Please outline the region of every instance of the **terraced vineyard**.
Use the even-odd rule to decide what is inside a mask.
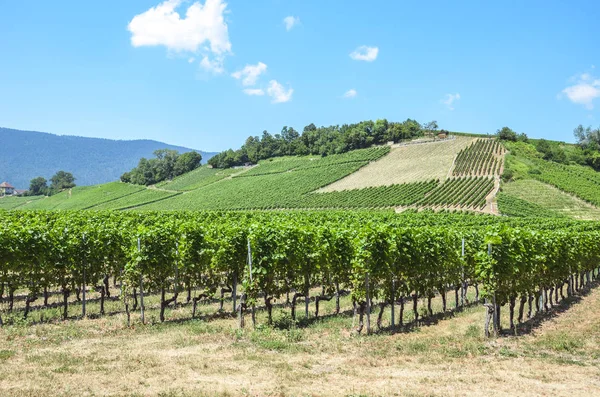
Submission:
[[[474,139],[470,137],[459,137],[442,141],[394,146],[389,154],[377,161],[373,162],[356,173],[326,187],[322,191],[326,192],[348,190],[379,186],[427,181],[432,179],[443,181],[449,174],[456,155],[470,144]]]
[[[478,176],[490,176],[499,175],[505,150],[499,141],[491,139],[478,139],[468,147],[460,151],[457,156],[452,174],[454,176],[467,176],[471,175]]]
[[[461,177],[449,179],[444,183],[438,186],[422,199],[418,203],[419,206],[455,206],[461,208],[483,209],[486,204],[486,197],[492,190],[494,186],[494,182],[493,178],[485,177],[472,177]]]
[[[202,166],[190,172],[180,176],[170,181],[168,181],[157,184],[157,187],[167,190],[186,191],[191,191],[221,180],[226,178],[232,175],[244,171],[236,168],[224,169],[213,169],[206,166]]]
[[[0,197],[0,209],[4,209],[9,210],[18,208],[30,202],[41,199],[43,196],[21,197],[8,196],[4,197]]]
[[[540,205],[528,201],[500,191],[497,196],[497,200],[500,211],[503,215],[526,218],[566,218],[567,216],[559,212],[553,211]]]
[[[64,191],[55,195],[30,202],[19,207],[19,209],[26,209],[30,210],[39,209],[66,210],[75,209],[88,209],[101,204],[110,202],[146,189],[141,186],[127,184],[119,182],[112,182],[103,185],[76,187],[68,191]]]
[[[71,190],[71,196],[69,195],[69,191],[65,191],[61,192],[49,197],[42,197],[41,199],[30,202],[32,203],[25,204],[18,209],[36,210],[40,209],[45,210],[53,210],[62,205],[68,200],[74,196],[78,196],[81,194],[86,194],[86,191],[93,190],[99,186],[83,186],[81,187],[76,187]]]
[[[104,210],[108,209],[119,210],[123,210],[137,207],[146,204],[155,203],[178,195],[182,193],[176,193],[153,189],[145,189],[130,195],[124,196],[115,200],[104,203],[88,208],[92,210]]]
[[[227,179],[167,200],[139,207],[143,210],[155,210],[212,209],[216,210],[302,208],[303,206],[304,195],[329,184],[357,170],[368,163],[364,161],[301,169],[290,172]]]
[[[60,209],[123,210],[130,209],[153,210],[215,210],[333,208],[366,208],[417,207],[456,208],[480,211],[490,190],[488,179],[453,178],[443,182],[432,178],[409,183],[389,184],[345,190],[329,189],[338,181],[356,174],[365,167],[381,167],[394,159],[394,149],[403,153],[421,154],[426,150],[442,153],[448,168],[443,170],[444,175],[449,174],[452,156],[473,141],[467,137],[447,141],[421,144],[392,149],[388,146],[368,148],[331,156],[281,157],[263,161],[258,165],[249,169],[216,169],[201,167],[172,181],[158,184],[156,189],[116,182],[92,187],[79,187],[50,197],[28,202],[17,200],[6,208],[39,209]]]
[[[390,152],[389,146],[382,146],[356,150],[341,154],[323,157],[317,156],[293,157],[280,157],[267,160],[261,160],[257,166],[253,167],[247,171],[235,176],[236,177],[245,177],[265,175],[280,173],[289,171],[321,167],[332,165],[359,162],[369,162],[378,160]]]
[[[532,173],[531,176],[536,179],[554,186],[561,190],[571,193],[588,202],[596,206],[600,206],[600,178],[595,171],[579,166],[567,166],[547,161],[538,160],[534,163],[540,173]]]
[[[580,199],[553,186],[537,180],[527,179],[503,184],[502,189],[502,195],[500,195],[498,200],[502,214],[510,214],[511,210],[506,211],[507,207],[506,202],[506,196],[510,196],[522,200],[551,212],[557,213],[577,219],[600,220],[600,210],[592,205]],[[500,200],[500,196],[504,197],[504,210]],[[533,211],[533,213],[538,213],[538,211]]]
[[[301,203],[302,207],[307,208],[372,208],[385,207],[408,206],[413,204],[424,198],[426,193],[435,188],[438,183],[434,180],[426,182],[405,184],[340,191],[329,192],[325,193],[312,193],[305,196]]]

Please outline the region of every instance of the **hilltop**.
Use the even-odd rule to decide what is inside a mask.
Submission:
[[[194,149],[170,145],[162,142],[150,140],[116,140],[58,135],[42,132],[26,131],[4,128],[0,128],[0,141],[2,145],[2,153],[0,157],[0,181],[8,181],[13,185],[19,188],[26,189],[31,179],[38,176],[42,176],[48,179],[57,171],[64,170],[73,173],[78,185],[93,185],[117,180],[121,174],[135,167],[141,157],[151,157],[155,150],[164,148],[176,150],[183,153]],[[217,153],[204,152],[200,151],[204,163]]]

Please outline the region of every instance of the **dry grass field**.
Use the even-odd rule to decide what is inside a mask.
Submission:
[[[424,181],[434,179],[446,180],[454,160],[459,151],[469,145],[476,138],[457,136],[456,139],[407,145],[394,146],[388,155],[362,168],[356,172],[320,190],[324,192],[337,191],[370,187]]]
[[[435,315],[417,327],[413,325],[392,334],[388,328],[369,336],[354,333],[350,297],[342,299],[342,315],[332,316],[334,301],[322,303],[323,318],[306,320],[302,313],[297,324],[290,320],[289,308],[279,307],[274,310],[274,326],[266,326],[265,312],[258,311],[258,328],[236,329],[236,320],[228,315],[214,316],[218,304],[214,301],[199,307],[198,319],[191,320],[191,305],[182,305],[167,312],[168,322],[158,323],[157,296],[147,297],[146,326],[139,323],[139,314],[132,315],[133,325],[128,328],[119,300],[107,303],[107,315],[101,318],[75,319],[81,308],[74,303],[70,310],[73,319],[65,322],[58,320],[60,308],[36,310],[28,321],[18,320],[22,314],[4,315],[5,325],[0,331],[0,396],[366,396],[541,396],[600,396],[600,289],[594,289],[556,308],[543,318],[532,319],[519,336],[505,336],[488,340],[483,337],[484,308],[478,305],[455,313],[439,314],[441,307],[438,297],[434,302]],[[93,318],[98,310],[97,303],[89,303],[88,312]],[[403,322],[410,324],[413,315],[407,305]],[[388,309],[383,319],[384,328],[389,325]],[[301,302],[297,311],[304,313]]]

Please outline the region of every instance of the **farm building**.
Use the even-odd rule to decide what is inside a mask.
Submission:
[[[11,195],[13,195],[15,192],[15,188],[7,182],[2,182],[0,185],[0,196]]]

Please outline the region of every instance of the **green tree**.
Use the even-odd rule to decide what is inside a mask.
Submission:
[[[156,157],[156,161],[152,163],[154,168],[155,182],[162,181],[168,179],[172,179],[175,175],[174,173],[175,165],[180,154],[175,150],[165,149],[160,149],[153,152]]]
[[[30,181],[29,194],[29,195],[36,196],[46,194],[48,188],[46,179],[40,176],[40,177],[35,178]]]
[[[433,120],[434,121],[429,122],[424,125],[424,130],[426,131],[430,134],[435,134],[438,128],[438,124],[437,121]]]
[[[126,172],[122,174],[120,178],[121,182],[127,183],[131,183],[131,174],[130,172]]]
[[[71,173],[60,170],[50,179],[51,183],[51,189],[59,191],[60,190],[68,189],[72,188],[76,186],[74,182],[75,178]]]
[[[574,134],[580,146],[585,149],[589,149],[595,151],[600,151],[600,128],[594,129],[590,127],[585,128],[581,125],[580,125],[574,129]]]
[[[178,157],[175,162],[174,169],[174,175],[177,176],[191,171],[197,168],[201,164],[202,156],[198,152],[192,151],[183,154]]]
[[[508,127],[503,127],[497,131],[497,135],[498,139],[503,140],[512,141],[516,142],[518,137],[517,136],[516,132],[511,129]]]

